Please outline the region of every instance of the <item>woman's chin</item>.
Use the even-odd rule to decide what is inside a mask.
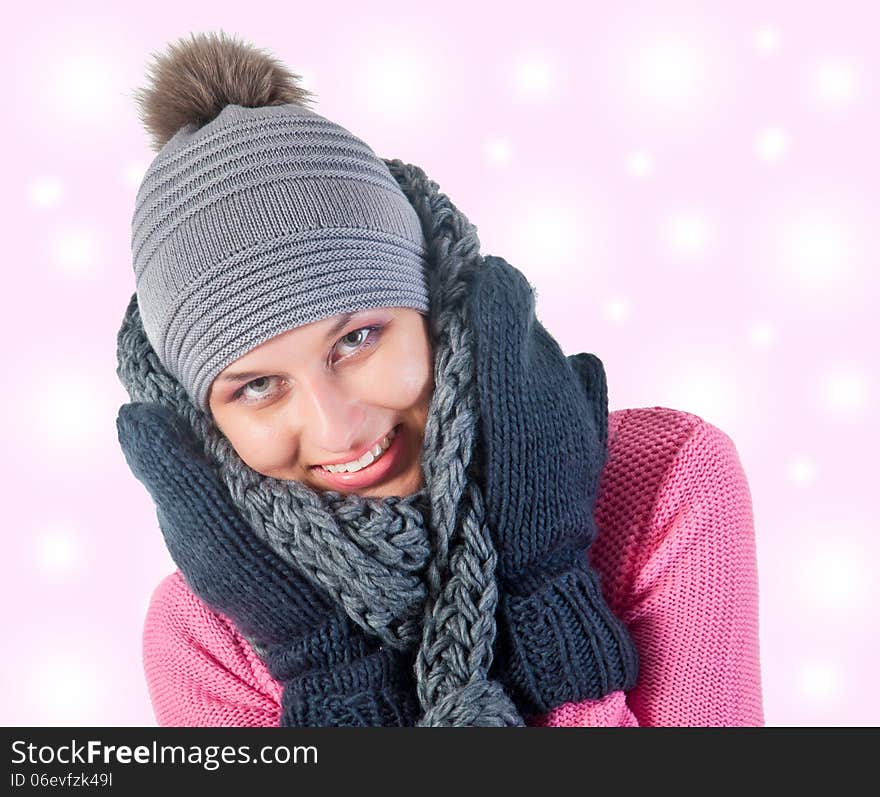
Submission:
[[[417,476],[400,476],[383,483],[352,490],[337,489],[337,492],[356,495],[367,498],[406,497],[420,489],[424,482],[420,468]]]
[[[390,488],[386,491],[380,494],[376,494],[370,495],[368,492],[365,497],[373,497],[380,498],[392,496],[402,498],[406,497],[421,489],[423,482],[420,480],[415,482],[411,482],[409,486],[403,486],[395,488]]]

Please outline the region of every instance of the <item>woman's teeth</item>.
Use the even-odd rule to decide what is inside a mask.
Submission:
[[[362,469],[381,457],[390,445],[396,434],[396,426],[377,444],[358,459],[347,463],[332,465],[327,465],[321,466],[326,470],[333,473],[342,472],[355,472]]]

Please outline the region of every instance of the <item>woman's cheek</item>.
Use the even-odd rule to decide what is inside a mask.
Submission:
[[[296,452],[292,447],[294,442],[289,439],[273,424],[248,424],[243,428],[236,430],[235,438],[230,440],[240,457],[253,469],[266,475],[275,470],[289,467],[291,462],[296,461]]]
[[[388,349],[382,359],[376,377],[376,384],[382,386],[385,396],[381,403],[385,406],[395,406],[401,409],[406,409],[425,400],[433,390],[433,366],[430,347],[422,333],[404,336],[399,345]]]
[[[386,406],[394,406],[400,409],[406,409],[419,402],[430,389],[431,385],[431,370],[425,363],[413,358],[405,360],[399,360],[395,365],[379,376],[377,384],[381,385],[387,397],[381,403]]]

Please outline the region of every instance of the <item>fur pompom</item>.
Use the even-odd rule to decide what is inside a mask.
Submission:
[[[219,35],[212,33],[194,33],[169,45],[167,53],[158,56],[149,69],[151,85],[134,93],[135,100],[139,106],[139,117],[152,138],[153,150],[158,151],[182,126],[193,123],[201,127],[213,120],[227,104],[236,104],[247,107],[260,107],[293,103],[306,107],[313,100],[310,92],[298,85],[299,76],[294,74],[268,53],[253,46],[236,40],[220,31]]]

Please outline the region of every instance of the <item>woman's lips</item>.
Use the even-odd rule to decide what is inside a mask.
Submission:
[[[386,476],[399,459],[404,449],[403,440],[405,428],[401,425],[395,426],[396,433],[389,446],[381,456],[369,465],[355,472],[343,472],[333,473],[326,470],[321,466],[312,466],[311,470],[322,480],[335,488],[350,489],[357,489],[370,486]]]

